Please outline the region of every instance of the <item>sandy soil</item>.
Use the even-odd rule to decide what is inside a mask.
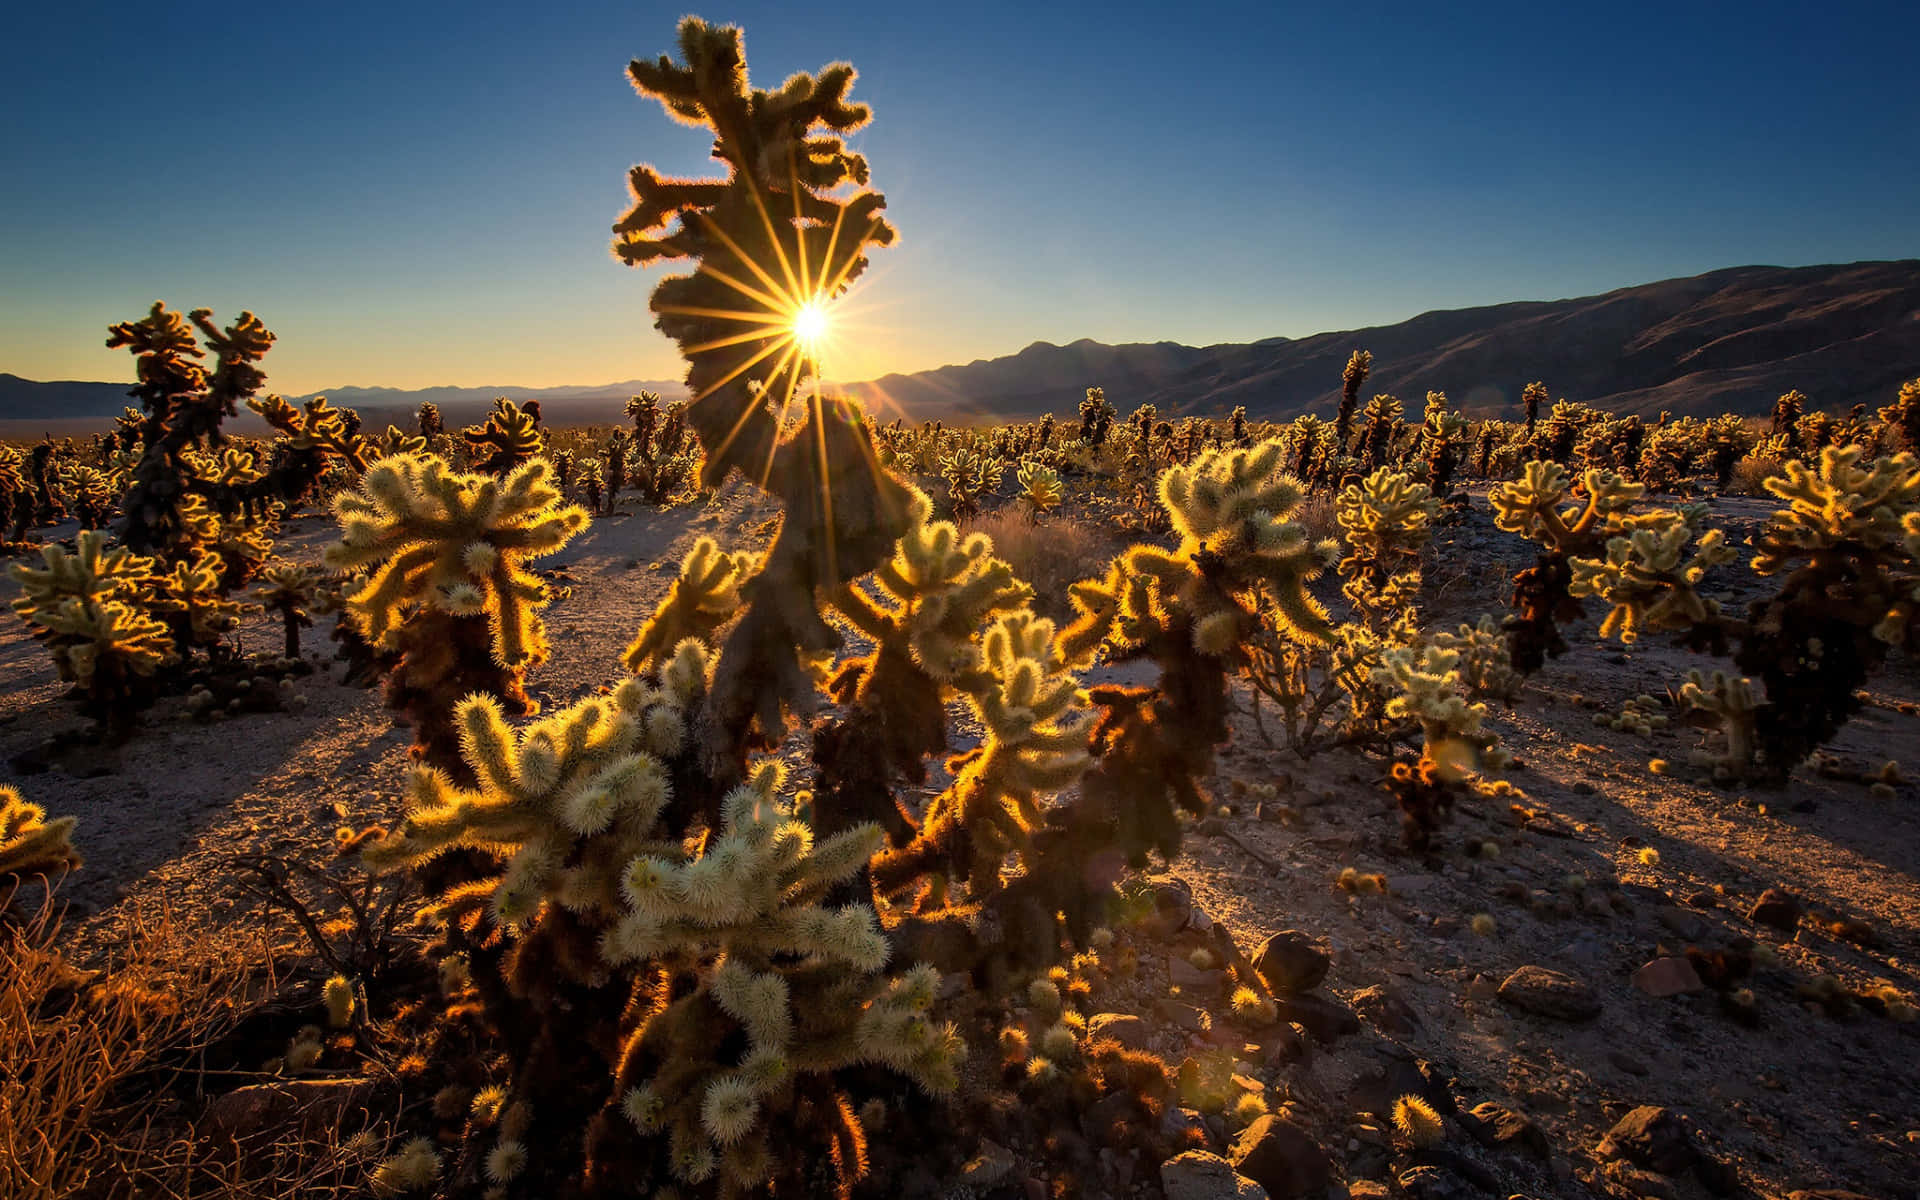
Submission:
[[[1521,826],[1502,801],[1464,804],[1430,856],[1406,854],[1375,763],[1338,749],[1303,763],[1263,742],[1244,717],[1213,790],[1234,811],[1194,832],[1170,871],[1250,949],[1276,930],[1302,929],[1333,950],[1326,993],[1357,1005],[1364,1029],[1290,1060],[1256,1064],[1259,1079],[1317,1132],[1346,1183],[1386,1178],[1386,1156],[1352,1099],[1409,1060],[1429,1062],[1464,1107],[1495,1099],[1531,1117],[1552,1145],[1545,1159],[1466,1146],[1508,1196],[1626,1195],[1591,1153],[1608,1126],[1634,1105],[1661,1104],[1687,1114],[1700,1141],[1763,1195],[1838,1186],[1885,1198],[1920,1196],[1920,1027],[1861,1012],[1842,1020],[1803,1007],[1795,986],[1822,975],[1920,994],[1920,807],[1909,785],[1889,799],[1804,769],[1783,793],[1729,791],[1647,769],[1654,756],[1681,763],[1699,735],[1682,727],[1644,738],[1595,726],[1593,708],[1677,684],[1694,660],[1678,651],[1597,643],[1590,623],[1569,633],[1574,651],[1533,678],[1517,704],[1492,722],[1522,760],[1511,776],[1536,818]],[[81,945],[109,945],[121,914],[161,900],[244,920],[249,910],[224,885],[240,852],[327,856],[336,830],[394,818],[409,740],[383,709],[379,692],[342,685],[323,618],[305,644],[322,669],[303,685],[307,710],[199,724],[173,699],[148,714],[148,728],[91,776],[0,774],[53,812],[76,815],[87,866],[68,883]],[[607,518],[547,563],[562,594],[547,616],[556,655],[530,678],[543,704],[563,704],[615,676],[619,650],[671,582],[679,557],[698,535],[753,546],[770,534],[773,511],[749,490],[731,486],[704,502]],[[1504,577],[1532,556],[1520,541],[1494,530],[1479,499],[1470,518],[1438,535],[1426,619],[1449,624],[1502,608]],[[41,650],[10,617],[0,627],[0,765],[77,722]],[[1757,1024],[1739,1023],[1712,992],[1656,998],[1633,986],[1631,973],[1666,950],[1728,947],[1743,937],[1774,947],[1778,959],[1750,979]],[[1920,721],[1892,706],[1920,695],[1920,674],[1898,661],[1832,750],[1858,767],[1920,756]],[[1577,976],[1599,997],[1599,1016],[1574,1023],[1520,1012],[1492,994],[1512,970],[1532,963]],[[1805,899],[1811,915],[1789,934],[1748,919],[1754,900],[1772,886]],[[309,516],[288,526],[282,552],[310,560],[330,530]],[[1343,866],[1387,874],[1389,894],[1355,898],[1332,886]],[[1727,498],[1714,508],[1737,542],[1766,512],[1761,503]],[[1814,917],[1864,921],[1871,946],[1828,935]],[[1122,991],[1145,1012],[1163,975],[1152,965]],[[277,645],[278,628],[256,617],[239,634],[249,649]],[[1158,1034],[1169,1051],[1206,1043],[1170,1025]],[[1249,786],[1279,784],[1262,821]],[[1466,847],[1496,842],[1498,858],[1469,857]],[[1472,932],[1479,913],[1494,918],[1491,936]]]

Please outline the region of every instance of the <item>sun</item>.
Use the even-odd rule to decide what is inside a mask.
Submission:
[[[791,329],[794,340],[809,353],[815,352],[827,336],[829,325],[828,317],[823,304],[818,300],[812,300],[801,305],[795,312],[791,322]]]

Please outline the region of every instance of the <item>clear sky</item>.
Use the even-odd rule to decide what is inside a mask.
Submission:
[[[1920,255],[1920,89],[1913,86],[1920,3],[1722,3],[1124,4],[767,4],[730,1],[692,10],[743,27],[756,83],[773,87],[791,71],[851,60],[876,121],[857,136],[903,238],[875,256],[864,337],[830,372],[845,380],[1011,353],[1035,340],[1224,342],[1390,323],[1432,308],[1569,296],[1749,262],[1792,265]],[[274,3],[238,8],[70,3],[7,5],[0,42],[0,369],[33,378],[127,379],[129,361],[102,346],[107,322],[139,315],[151,301],[257,312],[281,338],[267,365],[273,388],[291,394],[344,385],[550,385],[678,376],[681,366],[645,310],[652,276],[615,263],[607,248],[632,162],[703,173],[708,143],[630,90],[625,63],[670,49],[681,8],[639,3]]]

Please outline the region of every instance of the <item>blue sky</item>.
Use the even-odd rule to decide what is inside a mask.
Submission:
[[[860,6],[712,3],[691,10],[742,26],[758,84],[845,58],[876,121],[859,135],[902,241],[876,255],[859,338],[829,370],[846,379],[1010,353],[1035,340],[1223,342],[1394,322],[1428,309],[1580,294],[1727,266],[1920,256],[1920,91],[1911,82],[1920,6],[1908,4],[1081,5],[1023,4]],[[670,49],[680,6],[516,3],[267,5],[231,11],[80,3],[8,6],[0,38],[0,369],[33,378],[127,378],[128,361],[102,347],[107,322],[139,315],[152,300],[257,312],[281,337],[267,364],[274,388],[291,393],[348,385],[546,385],[678,376],[680,363],[645,311],[652,276],[617,264],[606,249],[632,162],[704,173],[707,142],[631,91],[625,63]]]

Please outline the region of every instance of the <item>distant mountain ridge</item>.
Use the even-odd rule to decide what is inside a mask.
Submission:
[[[1374,357],[1364,394],[1393,393],[1416,413],[1428,389],[1445,391],[1455,406],[1476,414],[1511,413],[1526,382],[1543,379],[1553,395],[1624,412],[1765,413],[1779,394],[1797,388],[1828,411],[1890,402],[1902,381],[1920,375],[1920,259],[1792,268],[1750,265],[1626,288],[1595,296],[1428,312],[1393,325],[1197,348],[1170,342],[1110,345],[1083,339],[1062,347],[1038,341],[1014,355],[841,386],[885,419],[902,411],[914,419],[985,420],[1074,413],[1086,387],[1100,385],[1123,414],[1142,402],[1155,404],[1164,416],[1223,413],[1238,405],[1268,420],[1333,409],[1349,352],[1366,348]],[[497,396],[540,400],[551,422],[619,421],[625,399],[643,389],[685,399],[680,381],[635,381],[592,386],[393,389],[349,386],[318,393],[360,410],[369,424],[403,420],[424,401],[436,403],[449,423],[473,422]],[[126,384],[71,382],[37,383],[0,373],[0,432],[31,422],[99,424],[129,403]]]
[[[289,397],[295,404],[323,394],[337,406],[355,408],[367,423],[407,421],[423,402],[434,402],[448,423],[470,423],[481,418],[498,396],[520,401],[539,400],[548,419],[562,423],[623,422],[625,401],[642,391],[653,391],[670,400],[688,396],[684,383],[677,380],[631,380],[599,385],[573,385],[543,388],[438,386],[419,389],[349,386]],[[77,381],[37,382],[0,372],[0,427],[45,423],[70,433],[72,426],[99,428],[135,402],[128,393],[133,384]],[[239,418],[243,425],[264,424],[244,411]]]
[[[1063,347],[1038,342],[1011,356],[847,386],[873,409],[956,421],[1073,413],[1089,385],[1100,385],[1123,414],[1139,403],[1154,403],[1163,415],[1222,413],[1243,404],[1253,416],[1272,419],[1331,409],[1339,399],[1342,370],[1352,349],[1367,349],[1374,360],[1363,394],[1392,393],[1417,412],[1428,390],[1445,391],[1455,406],[1488,415],[1513,412],[1526,382],[1543,379],[1553,395],[1623,412],[1691,414],[1768,411],[1777,395],[1797,387],[1825,410],[1891,402],[1901,381],[1920,375],[1920,259],[1797,268],[1745,266],[1627,288],[1597,296],[1429,312],[1389,326],[1203,347],[1161,343],[1110,346],[1084,339]]]

